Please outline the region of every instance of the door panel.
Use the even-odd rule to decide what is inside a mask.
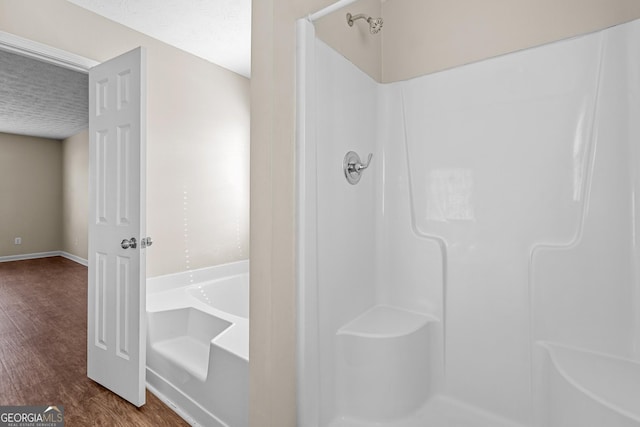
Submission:
[[[145,235],[145,147],[146,92],[145,87],[145,51],[139,48],[92,68],[89,74],[89,131],[90,135],[89,208],[88,352],[87,371],[89,377],[137,406],[145,404],[146,326],[145,285],[146,279],[145,250],[140,243]]]

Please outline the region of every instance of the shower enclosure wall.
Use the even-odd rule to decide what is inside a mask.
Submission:
[[[595,427],[640,426],[640,288],[638,276],[640,145],[640,21],[580,37],[401,82],[380,85],[316,37],[312,23],[303,19],[298,25],[299,339],[299,425],[303,427],[334,426],[462,427],[537,426]],[[373,160],[355,186],[346,181],[342,161],[348,151],[356,151],[363,160],[372,152]]]

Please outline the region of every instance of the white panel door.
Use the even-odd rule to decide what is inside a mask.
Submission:
[[[145,254],[141,244],[146,232],[145,221],[145,136],[146,101],[145,78],[145,50],[139,48],[92,68],[89,73],[89,126],[90,138],[89,205],[88,352],[87,371],[89,377],[139,407],[145,403],[146,325],[146,287]]]

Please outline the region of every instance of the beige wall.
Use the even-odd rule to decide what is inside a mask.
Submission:
[[[31,1],[15,0],[0,0],[0,30],[11,33],[100,61],[104,61],[141,45],[147,49],[148,88],[147,153],[147,229],[154,242],[147,255],[147,273],[149,277],[244,259],[249,255],[248,221],[249,163],[249,81],[243,77],[94,14],[64,0]]]
[[[346,13],[350,11],[354,15],[362,13],[375,18],[382,16],[382,6],[380,0],[360,0],[341,10],[325,16],[315,23],[316,33],[323,41],[347,58],[353,63],[366,72],[377,81],[382,81],[382,42],[386,24],[384,23],[382,31],[374,35],[370,34],[368,23],[363,20],[355,21],[353,27],[349,27],[346,20]]]
[[[88,256],[88,166],[89,141],[88,131],[86,130],[62,141],[62,183],[63,187],[62,198],[62,231],[61,250],[86,260]]]
[[[361,0],[321,19],[315,24],[318,37],[331,46],[376,80],[382,82],[393,82],[411,78],[519,50],[598,30],[635,19],[640,18],[640,3],[636,0],[570,0],[559,2],[554,0],[528,1],[503,1],[480,2],[469,0],[453,2],[442,0]],[[367,24],[360,21],[352,29],[345,24],[345,12],[364,13],[374,17],[382,16],[384,20],[383,30],[375,35],[369,34]]]
[[[549,0],[523,1],[501,0],[484,1],[466,0],[452,2],[445,0],[387,0],[383,5],[384,26],[382,37],[383,62],[382,81],[387,82],[399,81],[514,51],[601,29],[640,17],[640,3],[636,0]]]
[[[251,125],[251,283],[250,418],[252,427],[292,427],[296,425],[295,386],[296,353],[295,338],[296,325],[295,250],[295,21],[330,4],[332,0],[262,0],[253,3],[251,109],[253,119]],[[424,0],[388,0],[383,6],[383,16],[389,15],[384,25],[383,34],[404,17],[402,24],[413,39],[403,41],[401,45],[383,44],[382,53],[383,59],[394,48],[401,57],[395,69],[383,68],[383,80],[399,79],[476,60],[506,51],[525,48],[542,42],[588,31],[640,16],[640,2],[632,0],[571,1],[559,2],[549,0],[493,1],[435,2]],[[431,56],[415,61],[408,57],[428,48],[422,46],[427,44]],[[407,22],[424,22],[428,21],[438,25],[409,28]],[[338,44],[357,44],[358,38],[344,36]],[[456,55],[438,48],[443,44],[456,51]],[[410,1],[419,5],[408,3],[393,5],[395,1]],[[347,25],[340,19],[336,19],[336,25]],[[397,38],[405,37],[398,28]],[[434,10],[425,6],[434,5]]]
[[[61,142],[56,140],[0,133],[0,194],[2,198],[0,202],[0,256],[56,251],[60,249],[62,208],[62,151]],[[14,245],[14,237],[22,237],[22,245]]]

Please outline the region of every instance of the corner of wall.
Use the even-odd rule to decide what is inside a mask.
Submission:
[[[382,40],[384,29],[376,34],[370,34],[369,25],[363,20],[357,20],[351,28],[346,22],[346,13],[359,14],[361,13],[376,18],[382,16],[382,7],[381,0],[361,0],[328,15],[315,22],[317,37],[345,57],[379,83],[382,79]]]
[[[62,233],[61,250],[82,259],[88,259],[88,175],[89,137],[88,130],[86,129],[62,141]]]
[[[60,141],[51,139],[0,133],[0,192],[3,196],[3,201],[0,207],[0,256],[19,255],[54,251],[59,250],[61,240],[62,204],[61,200],[62,188],[62,150]],[[23,241],[17,245],[13,242],[18,236]]]

